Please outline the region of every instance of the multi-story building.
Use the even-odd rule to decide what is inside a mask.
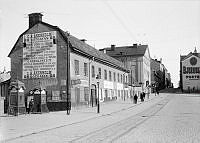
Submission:
[[[196,47],[194,51],[195,52],[190,52],[189,54],[185,55],[181,55],[180,58],[180,87],[183,92],[199,92],[200,90],[200,53],[197,53]]]
[[[131,46],[126,46],[116,47],[115,45],[111,45],[111,47],[101,49],[99,50],[118,60],[122,62],[124,65],[129,71],[129,78],[128,76],[129,81],[129,85],[133,86],[133,92],[130,93],[130,95],[137,93],[138,94],[143,91],[147,93],[149,93],[150,92],[149,85],[151,85],[151,78],[150,59],[150,54],[149,50],[148,45],[142,45],[134,44]]]
[[[162,62],[162,58],[161,60],[153,59],[151,59],[151,81],[153,86],[157,88],[157,90],[160,90],[171,86],[171,81],[170,72],[169,74],[167,69]]]
[[[50,110],[64,110],[66,106],[65,104],[66,98],[70,98],[72,106],[85,105],[95,105],[97,102],[97,95],[99,95],[99,100],[102,101],[112,100],[120,97],[120,98],[127,94],[126,80],[128,71],[124,68],[123,63],[97,50],[93,47],[89,45],[83,40],[81,40],[60,29],[59,27],[51,25],[42,21],[42,13],[33,13],[29,15],[29,28],[20,35],[9,55],[11,59],[11,78],[21,80],[25,85],[25,95],[30,97],[30,91],[32,91],[36,88],[41,88],[46,90],[47,98],[47,105]]]

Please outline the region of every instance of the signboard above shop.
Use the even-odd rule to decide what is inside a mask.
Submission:
[[[36,33],[31,34],[27,34],[23,35],[23,46],[24,44],[23,51],[23,79],[38,78],[56,78],[57,57],[56,38],[56,31],[52,31],[48,32]]]

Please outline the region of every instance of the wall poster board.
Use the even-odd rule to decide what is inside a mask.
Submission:
[[[23,35],[23,45],[24,43],[23,52],[23,79],[36,78],[56,78],[57,64],[57,54],[56,35],[56,31],[51,31],[49,32],[44,32],[40,33],[28,34]]]

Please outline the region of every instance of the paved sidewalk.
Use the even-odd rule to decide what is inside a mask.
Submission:
[[[30,114],[15,116],[9,116],[5,115],[0,117],[0,142],[7,140],[24,136],[31,134],[37,133],[42,131],[60,127],[74,124],[95,118],[116,112],[130,108],[134,106],[137,106],[129,99],[128,99],[124,101],[120,100],[100,103],[100,112],[101,113],[97,114],[97,107],[93,107],[75,108],[72,110],[70,115],[66,115],[66,111],[53,112],[41,114]],[[155,98],[161,96],[155,96],[155,94],[151,94],[149,99],[145,99],[145,102],[149,102]],[[139,98],[138,102],[139,101],[137,105],[141,103]]]

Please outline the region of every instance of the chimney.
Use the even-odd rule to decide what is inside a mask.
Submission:
[[[137,48],[138,47],[137,44],[133,44],[133,48]]]
[[[160,63],[162,63],[162,58],[160,58]]]
[[[115,49],[115,45],[111,45],[111,50],[114,51]]]
[[[79,40],[85,43],[85,42],[88,40],[84,39]]]
[[[28,15],[29,17],[29,28],[33,27],[34,25],[40,22],[42,22],[42,16],[44,16],[40,13],[32,13]]]

